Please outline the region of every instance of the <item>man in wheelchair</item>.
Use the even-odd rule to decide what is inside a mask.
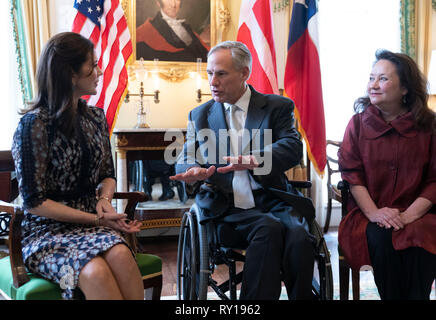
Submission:
[[[227,232],[233,232],[247,243],[246,254],[240,295],[240,299],[276,299],[280,297],[282,279],[286,287],[289,299],[312,299],[312,283],[315,253],[314,237],[309,233],[308,223],[314,216],[313,205],[307,205],[307,200],[289,184],[284,172],[299,163],[302,156],[302,145],[299,135],[294,126],[293,103],[290,99],[276,95],[261,94],[245,82],[250,77],[252,60],[251,54],[246,46],[239,42],[227,41],[219,44],[210,50],[207,61],[207,71],[213,99],[197,107],[190,112],[185,145],[177,160],[176,173],[171,179],[184,182],[188,189],[201,182],[200,189],[196,196],[196,205],[201,208],[200,224],[212,220],[218,225],[225,224]]]

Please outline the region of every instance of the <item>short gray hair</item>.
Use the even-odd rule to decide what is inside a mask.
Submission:
[[[216,51],[223,49],[229,49],[231,52],[233,63],[237,70],[241,70],[245,67],[249,67],[249,74],[251,74],[252,66],[252,57],[250,52],[246,45],[241,42],[235,41],[224,41],[211,48],[208,54],[208,57]]]

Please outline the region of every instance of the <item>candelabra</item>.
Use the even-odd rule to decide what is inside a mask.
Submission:
[[[201,88],[202,79],[201,76],[201,66],[202,60],[201,58],[197,58],[197,71],[195,76],[196,78],[196,83],[197,91],[196,89],[197,94],[197,98],[196,100],[197,102],[201,102],[202,100],[202,96],[204,95],[211,96],[211,93],[202,93]]]
[[[139,96],[139,109],[137,115],[137,123],[135,128],[147,128],[151,127],[146,123],[146,112],[149,111],[149,102],[147,99],[147,108],[144,108],[144,97],[149,96],[154,97],[154,101],[157,105],[160,102],[159,97],[159,85],[158,70],[157,66],[158,62],[158,59],[155,59],[155,69],[153,72],[154,92],[149,94],[145,93],[144,88],[144,80],[147,76],[147,72],[144,67],[143,62],[143,58],[141,58],[140,63],[140,67],[136,71],[136,76],[139,81],[140,79],[140,85],[139,94],[134,94],[129,92],[128,90],[125,98],[125,102],[128,103],[130,102],[130,96]]]

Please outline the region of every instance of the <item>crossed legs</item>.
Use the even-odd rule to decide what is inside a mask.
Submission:
[[[144,291],[142,279],[135,260],[127,246],[119,244],[106,251],[102,256],[97,256],[86,264],[81,271],[79,275],[79,286],[87,300],[98,300],[96,299],[109,300],[113,299],[116,300],[144,300]]]

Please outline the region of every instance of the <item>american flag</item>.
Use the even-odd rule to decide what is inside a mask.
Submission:
[[[252,65],[252,72],[250,78],[247,82],[252,85],[257,90],[263,93],[272,94],[279,94],[277,76],[276,58],[273,34],[272,14],[270,4],[270,0],[242,0],[240,12],[239,23],[237,37],[237,41],[243,42],[251,52],[253,60]]]
[[[127,62],[132,56],[132,43],[124,12],[118,0],[75,0],[73,8],[77,9],[77,14],[73,22],[72,31],[80,34],[89,39],[94,43],[96,56],[98,60],[98,64],[103,73],[103,75],[99,82],[96,95],[84,98],[88,100],[88,104],[96,106],[104,109],[110,133],[112,132],[119,109],[127,90],[128,76],[126,66]]]

